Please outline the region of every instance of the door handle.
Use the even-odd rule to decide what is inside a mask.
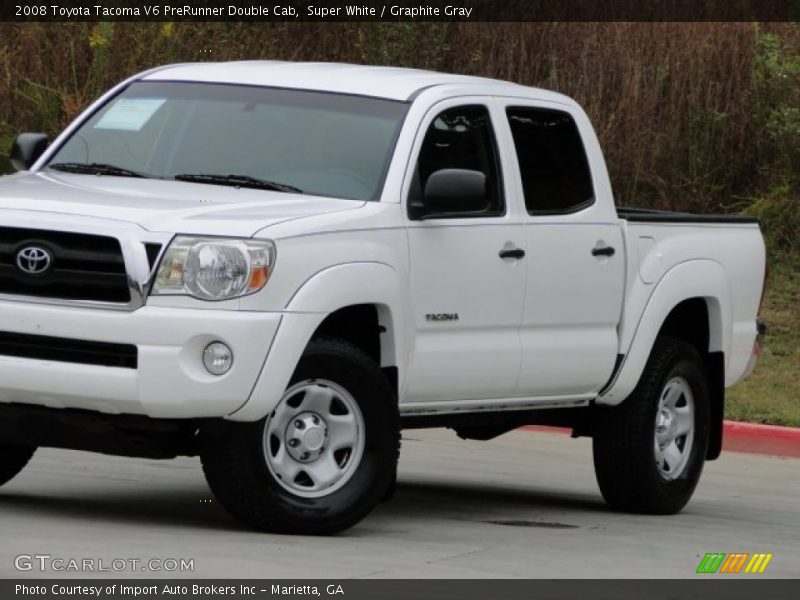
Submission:
[[[615,248],[611,246],[605,246],[603,247],[596,247],[592,249],[591,254],[596,257],[599,256],[605,256],[612,257],[615,253]]]
[[[525,255],[525,251],[520,248],[514,248],[512,249],[504,249],[499,252],[499,257],[502,259],[522,259]]]

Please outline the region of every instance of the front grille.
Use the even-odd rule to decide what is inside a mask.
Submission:
[[[0,355],[43,360],[136,369],[138,362],[138,350],[136,345],[101,342],[97,342],[55,337],[5,332],[0,332]]]
[[[116,238],[97,235],[22,228],[0,227],[0,293],[58,299],[100,301],[118,303],[128,303],[131,298],[121,246]],[[17,263],[18,254],[28,248],[43,249],[51,255],[50,267],[43,273],[33,274],[24,272]]]
[[[148,263],[151,271],[154,269],[162,248],[162,244],[158,243],[150,242],[145,242],[144,245],[148,260]]]

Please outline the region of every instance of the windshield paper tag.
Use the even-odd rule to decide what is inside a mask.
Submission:
[[[117,100],[94,126],[95,129],[123,130],[128,131],[139,131],[143,127],[166,100],[162,98],[123,98]]]

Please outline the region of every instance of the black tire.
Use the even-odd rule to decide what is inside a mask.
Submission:
[[[5,484],[11,480],[22,471],[28,463],[35,452],[36,448],[32,447],[7,444],[0,444],[0,486]]]
[[[279,483],[268,468],[263,447],[263,437],[267,419],[253,423],[235,424],[221,436],[210,437],[204,441],[201,456],[203,467],[208,483],[219,502],[235,517],[249,527],[266,532],[294,534],[328,535],[340,532],[358,523],[389,493],[395,477],[399,454],[400,432],[397,401],[389,382],[374,360],[354,345],[336,339],[323,338],[313,340],[305,351],[290,382],[290,387],[298,382],[319,379],[328,380],[347,390],[358,404],[364,423],[364,448],[360,462],[344,485],[326,496],[309,498],[294,494]]]
[[[670,338],[659,338],[656,342],[637,386],[630,396],[619,406],[608,410],[602,417],[593,439],[593,450],[596,478],[604,499],[612,508],[628,512],[652,514],[673,514],[679,512],[689,501],[699,480],[705,461],[709,437],[709,395],[703,361],[694,347],[682,341]],[[666,384],[678,376],[688,383],[694,402],[694,439],[685,463],[678,475],[670,480],[656,465],[655,436],[658,405]]]

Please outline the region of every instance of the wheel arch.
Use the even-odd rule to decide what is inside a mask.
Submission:
[[[685,262],[670,269],[656,285],[637,324],[636,330],[616,378],[597,400],[598,404],[617,405],[624,401],[636,387],[656,340],[663,335],[687,341],[698,350],[705,367],[711,404],[710,409],[711,428],[708,452],[708,459],[717,458],[721,450],[722,426],[724,415],[724,384],[725,358],[730,350],[731,309],[729,302],[731,291],[727,277],[720,263],[709,260],[696,260]]]
[[[246,403],[227,418],[239,421],[255,421],[267,415],[278,402],[291,377],[298,362],[309,342],[319,336],[338,337],[358,346],[374,359],[384,371],[395,389],[405,368],[407,349],[405,334],[405,316],[402,310],[401,284],[397,272],[388,264],[373,262],[360,262],[331,266],[310,277],[288,301],[277,333],[258,379]]]
[[[684,328],[684,334],[676,336],[696,344],[707,337],[707,352],[720,352],[727,354],[730,344],[731,308],[729,301],[731,291],[727,277],[721,265],[713,260],[694,260],[682,263],[667,271],[652,290],[635,327],[635,331],[628,348],[619,350],[625,357],[615,378],[598,399],[598,403],[612,405],[619,404],[631,393],[637,384],[657,337],[665,331],[680,332],[679,323],[685,323],[680,317],[691,316],[697,323],[699,310],[705,309],[707,333],[692,331],[690,327]]]

